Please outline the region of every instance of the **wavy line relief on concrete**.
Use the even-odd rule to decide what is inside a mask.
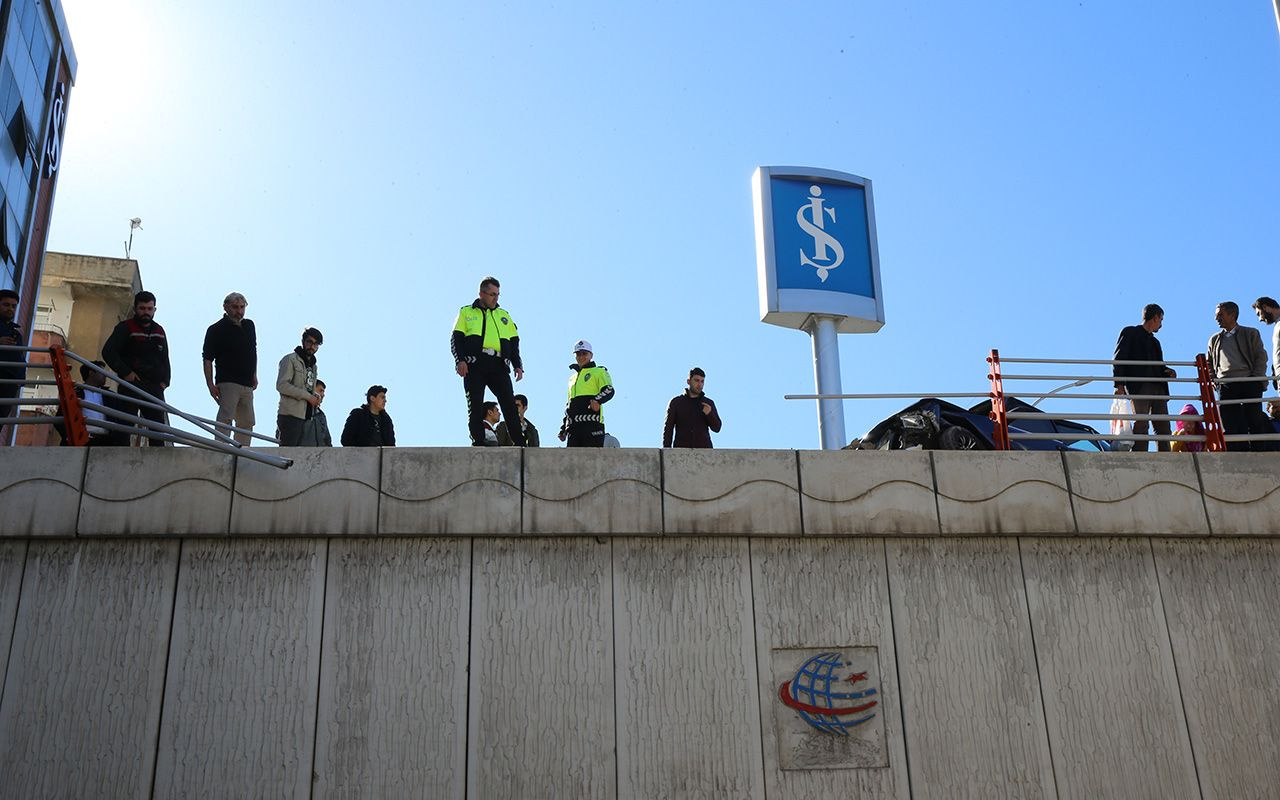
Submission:
[[[700,498],[690,498],[679,495],[669,490],[663,492],[669,497],[686,502],[709,502],[722,499],[740,490],[757,483],[774,484],[794,492],[798,492],[795,486],[773,479],[760,478],[745,481],[715,496]]]
[[[381,494],[387,498],[401,502],[412,503],[424,503],[436,501],[452,493],[469,484],[478,483],[489,483],[496,484],[501,487],[505,487],[520,492],[520,487],[508,481],[494,478],[476,478],[463,481],[438,494],[423,498],[415,498],[403,497],[386,490],[382,490]]]
[[[595,492],[611,484],[621,482],[636,483],[654,490],[656,492],[662,492],[660,487],[644,480],[624,477],[625,478],[612,478],[596,484],[580,493],[569,497],[559,498],[543,497],[526,489],[523,494],[529,498],[544,502],[559,503],[575,501]]]
[[[981,498],[968,498],[956,497],[938,490],[938,496],[954,502],[976,504],[986,503],[996,499],[1014,489],[1027,484],[1041,484],[1058,490],[1064,494],[1068,494],[1066,488],[1058,484],[1041,479],[1022,479],[1014,482],[1006,486],[994,494]]]
[[[904,479],[891,479],[875,485],[858,494],[846,499],[831,499],[817,496],[801,490],[800,494],[806,498],[814,501],[832,504],[842,504],[854,502],[865,499],[877,491],[897,484],[901,484],[917,488],[930,494],[934,493],[934,488],[915,481]]]
[[[127,497],[108,497],[97,495],[87,489],[83,490],[85,497],[104,502],[132,502],[144,499],[177,485],[187,483],[209,483],[221,489],[230,491],[230,486],[210,478],[200,477],[187,477],[173,480],[165,483],[147,492]]]
[[[236,496],[248,500],[267,503],[289,501],[332,483],[347,483],[359,485],[378,494],[379,488],[364,481],[351,478],[328,478],[317,482],[289,495],[277,497],[259,497],[243,492],[237,487],[234,492]]]
[[[1073,492],[1073,497],[1094,503],[1103,504],[1112,504],[1121,503],[1132,500],[1148,490],[1163,485],[1176,486],[1197,495],[1201,494],[1199,489],[1177,481],[1159,480],[1145,485],[1125,496],[1113,499],[1100,499],[1088,496],[1077,491]]]

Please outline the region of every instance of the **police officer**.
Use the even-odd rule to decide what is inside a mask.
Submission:
[[[486,387],[492,392],[506,419],[518,419],[509,367],[514,369],[516,380],[522,380],[524,373],[520,356],[518,330],[509,313],[498,306],[500,283],[495,277],[485,277],[480,284],[478,300],[461,308],[451,338],[451,346],[457,374],[462,377],[468,405],[468,428],[473,446],[485,446],[485,433],[483,399]],[[523,433],[517,427],[510,433],[515,446],[525,446]]]
[[[567,407],[559,436],[560,441],[567,441],[568,447],[604,447],[605,431],[601,406],[615,395],[610,375],[604,367],[594,364],[592,345],[587,340],[579,340],[573,347],[575,363],[569,366],[572,371],[569,382]]]

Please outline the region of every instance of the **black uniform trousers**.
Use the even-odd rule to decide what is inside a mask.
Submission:
[[[1261,398],[1266,384],[1260,380],[1256,382],[1225,383],[1220,386],[1220,400],[1257,398],[1258,402],[1241,404],[1219,405],[1219,411],[1225,434],[1270,434],[1276,432],[1261,407]],[[1276,441],[1259,441],[1253,442],[1237,441],[1227,443],[1227,451],[1251,451],[1258,452],[1275,451]]]
[[[519,419],[514,400],[514,391],[510,373],[504,359],[496,356],[481,355],[468,365],[468,371],[463,380],[468,406],[468,428],[473,446],[485,446],[484,406],[484,390],[489,389],[498,403],[504,419],[510,421]],[[524,435],[518,424],[508,424],[508,430],[515,446],[525,447]]]

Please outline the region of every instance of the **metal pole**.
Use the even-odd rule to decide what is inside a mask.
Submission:
[[[837,326],[837,317],[813,315],[810,319],[807,327],[813,341],[815,379],[817,395],[842,395]],[[818,417],[821,449],[830,450],[842,449],[848,442],[845,433],[843,402],[837,399],[826,398],[818,400]]]

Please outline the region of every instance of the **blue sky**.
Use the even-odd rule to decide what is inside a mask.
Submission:
[[[465,445],[465,402],[447,347],[454,318],[487,273],[502,279],[503,301],[521,327],[531,417],[549,441],[560,421],[572,342],[587,337],[616,382],[605,423],[625,446],[658,446],[664,408],[694,364],[703,367],[725,423],[718,447],[815,448],[815,404],[782,396],[814,391],[810,342],[805,334],[759,322],[750,181],[757,165],[804,165],[851,172],[873,179],[887,325],[878,334],[840,337],[845,392],[986,391],[986,351],[1037,357],[1109,358],[1119,329],[1155,301],[1168,312],[1160,337],[1170,360],[1204,351],[1217,301],[1280,294],[1275,265],[1280,246],[1280,37],[1270,3],[866,3],[610,4],[245,2],[63,1],[81,67],[69,107],[65,152],[49,242],[50,250],[121,256],[130,216],[144,219],[133,247],[173,345],[172,403],[213,416],[200,369],[200,342],[228,290],[245,292],[259,332],[262,387],[255,402],[261,428],[274,428],[274,366],[308,324],[326,333],[319,359],[335,429],[371,383],[385,384],[401,445]],[[847,433],[860,434],[904,401],[848,401]],[[1104,412],[1107,402],[1069,407]]]

